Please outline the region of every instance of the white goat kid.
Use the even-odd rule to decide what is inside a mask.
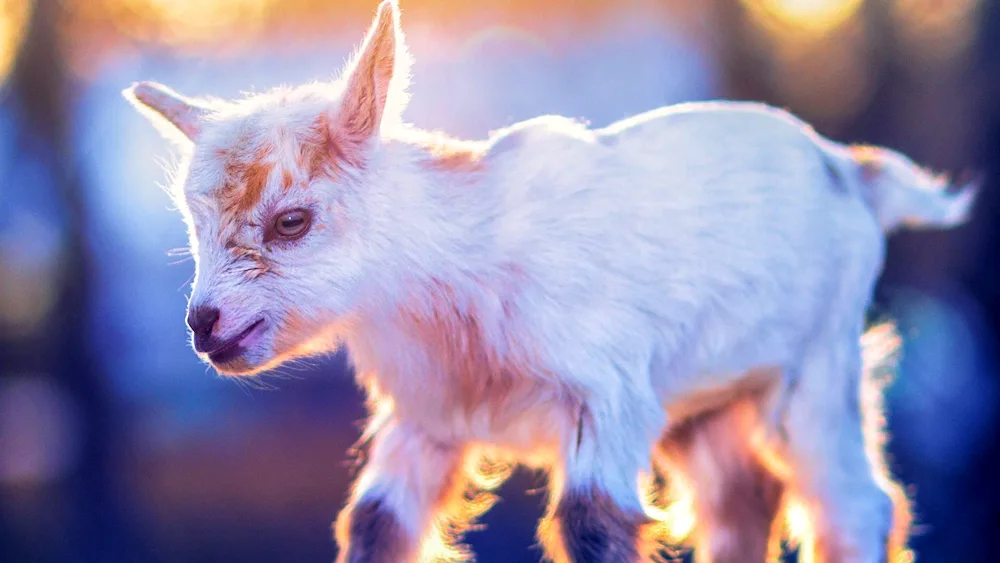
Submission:
[[[822,561],[877,562],[903,552],[905,518],[905,499],[866,450],[861,339],[866,308],[882,265],[885,233],[900,225],[954,226],[965,218],[973,191],[948,194],[943,184],[894,151],[836,145],[785,112],[745,103],[702,103],[663,108],[596,130],[562,117],[547,116],[516,124],[480,142],[458,141],[403,125],[408,61],[395,4],[387,0],[339,81],[278,90],[231,102],[188,98],[154,83],[139,83],[125,94],[184,149],[174,195],[190,230],[197,271],[188,316],[196,351],[224,375],[256,374],[296,357],[326,352],[346,343],[371,402],[370,455],[336,527],[341,561],[392,562],[467,555],[434,532],[452,531],[457,511],[471,516],[489,503],[466,507],[459,500],[484,454],[548,470],[552,503],[540,533],[549,558],[580,562],[635,561],[645,553],[639,538],[656,516],[641,491],[655,462],[695,494],[697,555],[707,562],[764,560],[776,521],[789,494],[806,506],[815,537],[805,550]]]

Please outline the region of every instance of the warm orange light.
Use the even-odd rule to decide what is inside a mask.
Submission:
[[[810,34],[824,34],[841,26],[855,15],[862,4],[864,0],[742,0],[751,16],[763,26],[772,30],[783,29],[787,32],[804,32]]]
[[[8,75],[12,67],[25,33],[28,18],[32,3],[27,0],[6,0],[0,3],[0,83]]]
[[[231,34],[237,27],[244,33],[250,35],[261,26],[267,7],[273,3],[268,0],[228,0],[224,2],[205,0],[117,0],[118,8],[128,16],[121,19],[133,25],[122,26],[123,30],[141,40],[152,40],[174,46],[195,44],[216,41],[220,34]]]
[[[807,506],[797,499],[788,499],[785,509],[785,525],[790,547],[807,547],[799,552],[800,563],[813,563],[814,559],[812,550],[808,546],[814,545],[815,537],[813,523]]]
[[[696,519],[694,507],[694,494],[689,484],[682,481],[679,475],[674,475],[669,483],[661,484],[657,483],[652,474],[644,473],[639,476],[639,494],[643,501],[643,508],[647,516],[655,522],[646,532],[649,539],[670,544],[679,544],[684,542],[694,530]]]
[[[866,45],[860,11],[864,0],[741,0],[746,7],[749,20],[761,35],[761,41],[772,50],[771,79],[783,103],[800,109],[804,116],[822,126],[831,127],[863,108],[872,91],[873,82],[868,74]]]

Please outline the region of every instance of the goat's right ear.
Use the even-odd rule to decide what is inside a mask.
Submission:
[[[195,141],[201,130],[204,116],[210,111],[207,103],[186,97],[163,85],[153,82],[139,82],[124,90],[123,95],[167,137],[176,140]]]
[[[383,0],[365,38],[343,73],[344,91],[337,121],[332,132],[337,136],[344,137],[356,143],[367,141],[378,133],[385,114],[390,114],[394,120],[398,120],[406,101],[406,85],[409,75],[409,58],[399,20],[400,16],[396,0]]]

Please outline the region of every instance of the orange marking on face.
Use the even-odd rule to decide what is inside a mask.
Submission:
[[[252,210],[259,202],[262,196],[273,166],[259,161],[255,161],[247,165],[244,171],[243,182],[244,189],[241,196],[233,202],[236,212],[244,212]]]
[[[261,200],[274,165],[271,159],[274,149],[271,144],[261,144],[252,148],[247,140],[225,149],[217,149],[216,153],[226,159],[224,166],[226,183],[218,196],[221,210],[220,225],[220,235],[231,235],[231,226],[248,222],[247,216]]]
[[[259,250],[252,248],[240,246],[233,246],[230,250],[234,257],[238,259],[244,259],[251,260],[255,262],[263,262],[264,259]]]
[[[284,170],[282,178],[282,188],[287,191],[289,189],[294,185],[294,178],[290,170]]]
[[[228,250],[235,260],[234,267],[245,276],[251,279],[255,279],[270,272],[271,268],[270,264],[258,249],[241,245],[233,240],[229,240],[225,245],[226,250]]]
[[[333,130],[329,119],[324,115],[320,115],[311,125],[306,139],[302,141],[297,160],[299,167],[305,170],[310,178],[326,176],[331,177],[339,173],[342,169],[342,165],[346,163],[359,168],[363,166],[363,160],[359,152],[350,150],[350,140],[343,137],[343,132],[338,133]]]

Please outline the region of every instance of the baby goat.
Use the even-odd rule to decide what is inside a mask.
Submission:
[[[645,554],[645,538],[665,515],[645,498],[654,466],[693,495],[696,551],[703,562],[753,562],[769,557],[789,497],[805,510],[812,535],[803,552],[818,561],[870,563],[905,558],[906,498],[883,470],[864,407],[864,316],[883,263],[885,234],[898,227],[949,226],[965,221],[974,190],[947,191],[945,184],[893,150],[835,144],[785,112],[749,103],[698,103],[661,108],[596,130],[564,117],[546,116],[519,123],[478,142],[459,141],[402,124],[409,61],[395,3],[387,0],[340,79],[226,101],[188,98],[156,83],[137,83],[125,94],[185,149],[174,195],[190,232],[196,275],[187,318],[196,351],[224,375],[255,374],[297,357],[348,347],[370,401],[369,458],[335,527],[342,562],[388,562],[471,557],[453,544],[458,518],[486,509],[488,499],[467,496],[472,485],[495,486],[503,475],[484,483],[481,459],[521,463],[547,470],[552,502],[539,534],[548,557],[561,562],[634,562]]]

